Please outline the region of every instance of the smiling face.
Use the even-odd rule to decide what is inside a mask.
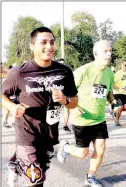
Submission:
[[[94,52],[95,62],[96,60],[98,64],[102,66],[105,66],[110,64],[111,59],[111,55],[112,51],[111,46],[109,42],[105,40],[101,41],[99,41],[94,47]]]
[[[40,61],[48,61],[52,60],[55,50],[55,41],[53,36],[52,33],[48,32],[38,32],[36,36],[33,44],[30,44],[30,48],[33,52],[34,54],[34,58],[39,60]]]

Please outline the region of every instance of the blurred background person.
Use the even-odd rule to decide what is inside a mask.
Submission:
[[[120,102],[121,106],[119,108],[116,112],[116,115],[115,126],[121,126],[120,122],[119,121],[119,120],[121,116],[122,111],[126,111],[126,60],[123,60],[122,64],[121,65],[121,69],[116,72],[114,78],[114,86],[113,84],[114,92],[114,96],[117,101]]]
[[[4,109],[3,123],[3,127],[10,128],[14,126],[15,117],[12,113],[13,117],[12,119],[12,123],[13,124],[9,125],[8,121],[10,113],[10,111],[6,109]],[[6,65],[3,65],[2,70],[3,68],[3,76],[2,81],[4,81],[4,79],[5,79],[8,72],[13,66],[11,64],[8,68]],[[14,95],[10,97],[10,101],[11,99],[14,103],[18,103],[17,100],[16,96]]]

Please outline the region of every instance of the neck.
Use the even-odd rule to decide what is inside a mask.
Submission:
[[[34,57],[34,61],[41,67],[49,67],[51,65],[52,61],[50,60],[43,60],[35,58]]]
[[[94,66],[96,70],[101,70],[105,69],[106,66],[104,65],[99,64],[97,61],[94,61]]]

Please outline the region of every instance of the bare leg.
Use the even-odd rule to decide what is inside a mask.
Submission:
[[[4,121],[7,123],[8,121],[8,119],[10,111],[6,109]]]
[[[94,176],[99,167],[103,159],[104,154],[106,145],[106,139],[97,139],[93,142],[94,150],[94,151],[91,157],[90,161],[90,165],[89,172],[88,174],[93,176],[93,174]]]
[[[124,109],[124,106],[122,106],[117,110],[116,115],[116,122],[118,122],[120,118],[121,114]]]
[[[124,104],[124,108],[123,111],[126,111],[126,104]]]
[[[65,145],[64,147],[64,151],[65,151],[73,156],[75,156],[79,158],[85,158],[89,152],[89,148],[88,147],[86,148],[82,148],[71,145]]]
[[[8,124],[8,119],[10,112],[9,110],[5,109],[4,121],[3,126],[6,127],[10,127]]]

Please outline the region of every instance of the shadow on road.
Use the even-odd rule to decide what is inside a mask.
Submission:
[[[100,180],[108,181],[106,182],[113,184],[121,182],[126,181],[126,174],[121,174],[123,175],[116,175],[108,177],[105,177]]]
[[[114,165],[125,163],[126,163],[126,160],[121,160],[123,161],[113,162],[110,164],[106,164],[101,166],[104,167]]]

